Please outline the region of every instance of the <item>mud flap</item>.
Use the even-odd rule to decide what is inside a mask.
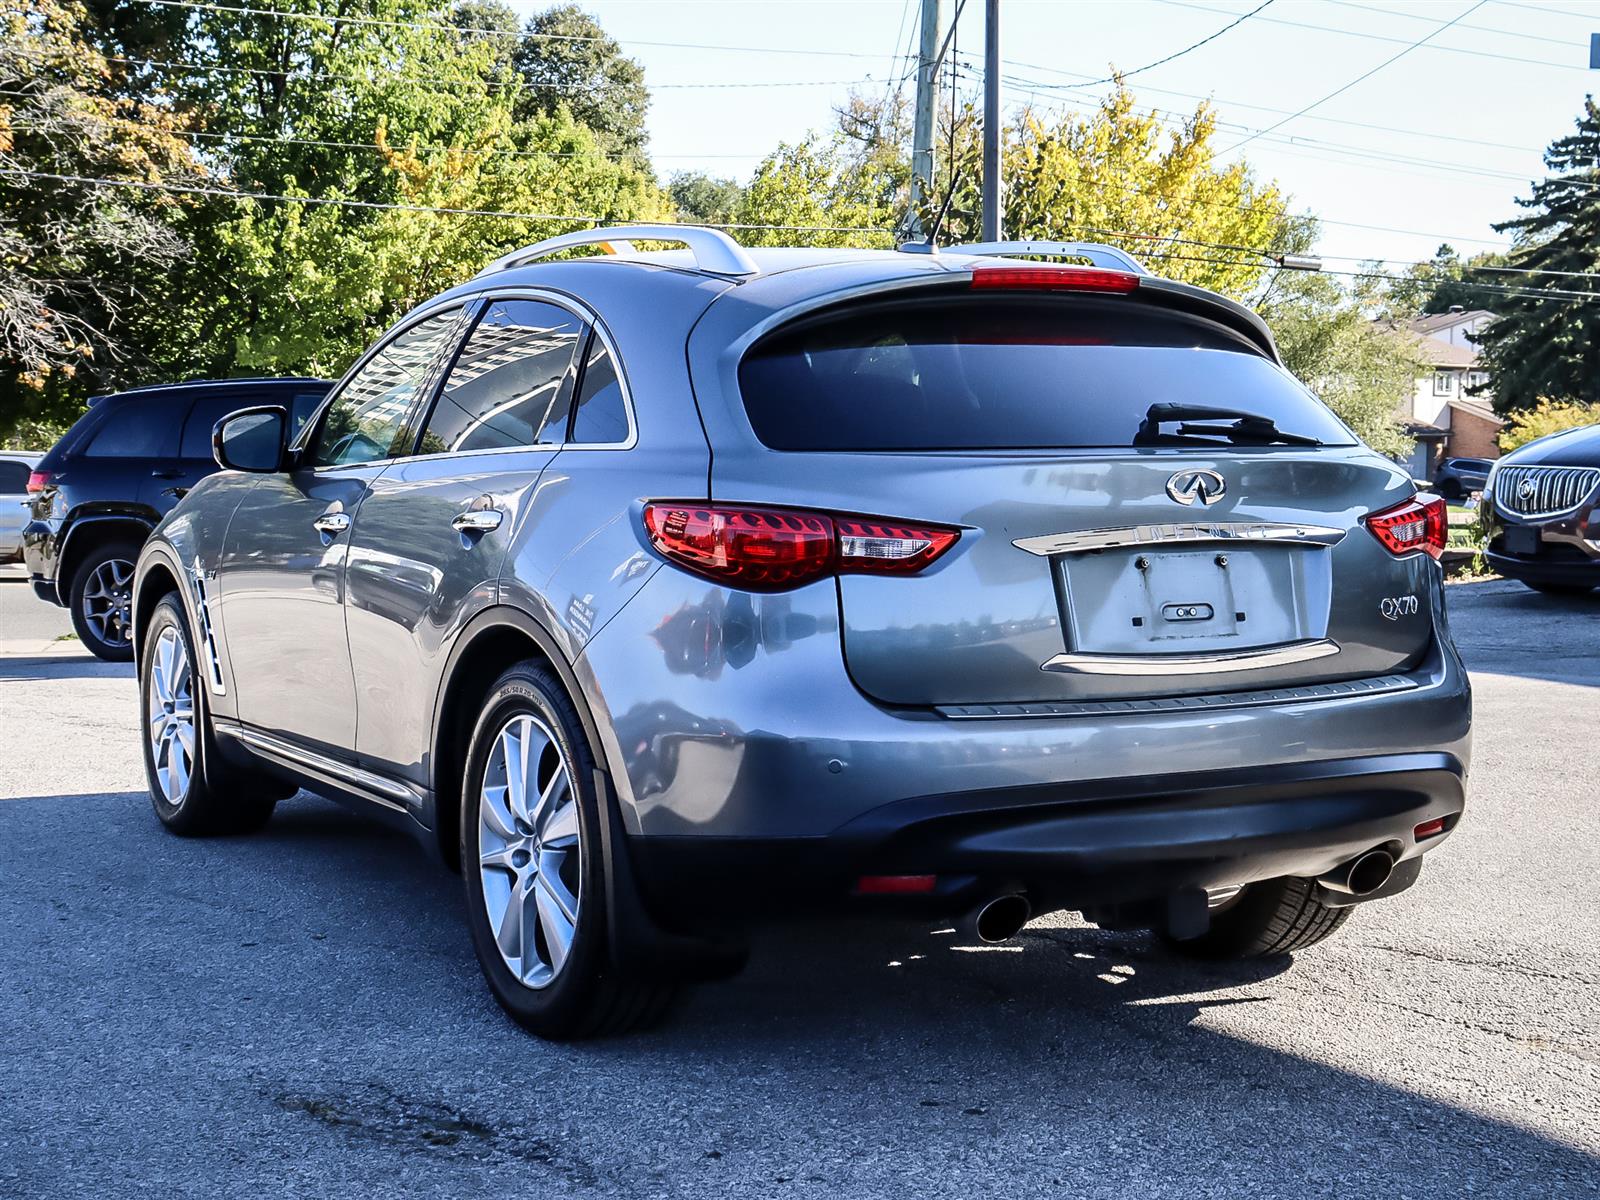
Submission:
[[[595,768],[594,785],[602,817],[602,850],[607,886],[607,915],[610,955],[615,970],[625,977],[677,982],[707,981],[729,977],[742,969],[749,953],[746,946],[705,936],[682,934],[664,929],[651,914],[640,895],[628,850],[628,836],[621,823],[618,803],[606,771]]]

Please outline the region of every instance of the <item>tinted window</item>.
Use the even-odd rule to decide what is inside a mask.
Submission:
[[[350,379],[329,408],[306,458],[310,466],[358,464],[385,458],[404,452],[406,418],[417,394],[455,330],[460,310],[449,310],[418,323],[388,342]]]
[[[12,495],[25,493],[30,470],[27,464],[12,460],[0,459],[0,494]]]
[[[319,406],[326,397],[326,392],[299,393],[294,395],[288,405],[289,413],[289,440],[293,441],[310,418],[314,416]]]
[[[571,386],[570,370],[583,325],[577,317],[556,305],[530,300],[491,301],[454,364],[428,423],[420,448],[423,454],[561,443],[564,439]]]
[[[740,366],[740,384],[746,411],[760,440],[781,450],[1029,449],[1131,446],[1150,405],[1168,401],[1240,409],[1271,418],[1280,429],[1331,444],[1352,444],[1350,432],[1293,378],[1231,335],[1196,320],[1091,302],[1021,299],[977,302],[965,300],[859,309],[780,334],[757,347]]]
[[[92,436],[82,453],[90,457],[170,457],[176,448],[178,429],[188,405],[189,396],[133,399],[118,403],[109,411],[100,427]]]
[[[216,423],[229,414],[243,408],[269,403],[270,399],[259,394],[247,394],[234,391],[227,394],[203,397],[195,403],[185,424],[180,449],[180,457],[184,459],[210,461],[212,457],[212,430]]]
[[[621,388],[611,354],[597,333],[591,336],[576,402],[573,424],[572,441],[577,443],[608,444],[626,442],[628,435],[628,420]]]

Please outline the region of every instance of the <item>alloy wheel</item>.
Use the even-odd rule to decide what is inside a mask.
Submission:
[[[544,988],[558,976],[572,950],[580,911],[582,850],[578,806],[569,763],[551,730],[535,716],[520,714],[507,719],[495,737],[480,788],[478,843],[483,900],[499,952],[507,967],[526,987]]]
[[[109,647],[120,649],[129,646],[131,623],[131,593],[135,564],[125,559],[108,559],[95,568],[87,582],[81,598],[82,614],[91,631]]]
[[[188,791],[195,760],[195,722],[190,661],[185,645],[172,625],[160,630],[151,660],[148,688],[148,733],[154,773],[164,800],[171,806],[181,805]]]

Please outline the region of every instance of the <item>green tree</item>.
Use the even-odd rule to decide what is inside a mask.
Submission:
[[[1513,412],[1499,437],[1500,449],[1506,453],[1546,435],[1568,429],[1600,424],[1600,405],[1540,400],[1534,406]]]
[[[604,146],[642,165],[647,141],[645,122],[649,99],[641,64],[623,54],[620,46],[595,20],[574,4],[559,4],[528,20],[514,62],[527,85],[517,115],[550,114],[564,103],[579,122],[594,130]]]
[[[675,207],[680,221],[705,224],[726,224],[734,220],[741,206],[744,189],[736,180],[716,177],[700,172],[677,172],[672,175],[668,184],[668,191]]]
[[[82,6],[65,0],[0,0],[0,331],[0,437],[26,422],[37,423],[41,436],[72,418],[87,385],[111,387],[139,369],[139,347],[127,335],[129,311],[138,305],[143,286],[181,257],[186,248],[164,219],[172,199],[158,190],[98,186],[77,179],[104,179],[159,186],[189,179],[195,169],[170,113],[122,94],[122,70],[94,46]]]
[[[1600,301],[1575,301],[1569,293],[1590,290],[1573,273],[1592,273],[1600,268],[1600,110],[1588,96],[1573,133],[1553,142],[1543,158],[1552,175],[1533,186],[1531,198],[1516,201],[1528,214],[1494,226],[1498,232],[1513,232],[1517,244],[1509,259],[1514,267],[1558,273],[1512,276],[1521,292],[1497,297],[1494,307],[1500,318],[1480,333],[1481,362],[1491,375],[1496,407],[1505,414],[1534,406],[1541,398],[1589,403],[1600,401]]]
[[[1361,282],[1354,294],[1346,292],[1333,278],[1314,272],[1274,270],[1255,305],[1273,333],[1286,368],[1329,405],[1362,440],[1382,454],[1399,459],[1412,449],[1412,441],[1404,434],[1403,410],[1424,367],[1414,339],[1389,322],[1372,320],[1381,299],[1378,280]],[[1287,253],[1306,253],[1316,241],[1316,222],[1303,216],[1283,233]]]
[[[1386,314],[1396,319],[1448,312],[1453,307],[1468,309],[1494,309],[1504,288],[1519,276],[1490,269],[1505,266],[1508,260],[1505,254],[1486,252],[1463,260],[1452,245],[1442,243],[1430,261],[1415,264],[1389,287],[1384,303]]]
[[[373,0],[361,12],[383,23],[341,21],[310,0],[280,0],[276,8],[318,12],[310,21],[255,12],[201,11],[193,16],[182,61],[213,63],[213,47],[228,45],[232,70],[184,72],[171,86],[204,135],[218,176],[231,190],[338,203],[218,198],[182,211],[179,226],[197,249],[191,265],[168,280],[162,304],[151,306],[147,334],[168,377],[252,372],[338,372],[360,348],[416,301],[467,278],[497,253],[585,223],[539,216],[615,219],[660,218],[670,209],[650,175],[607,154],[608,148],[561,103],[547,112],[525,106],[523,78],[506,61],[504,39],[463,31],[505,28],[489,4],[474,5],[454,28],[443,0]]]

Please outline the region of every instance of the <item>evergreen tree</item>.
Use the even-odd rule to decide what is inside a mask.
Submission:
[[[1572,274],[1501,275],[1500,282],[1515,282],[1522,294],[1496,296],[1493,307],[1501,317],[1481,333],[1482,362],[1491,375],[1496,406],[1505,413],[1533,407],[1541,397],[1590,403],[1600,400],[1600,292]],[[1552,175],[1534,186],[1531,199],[1517,201],[1528,214],[1495,226],[1497,231],[1515,233],[1517,244],[1510,261],[1514,266],[1543,271],[1587,273],[1600,269],[1600,110],[1589,96],[1574,133],[1553,142],[1544,157]],[[1594,301],[1572,299],[1571,292],[1596,290]]]

